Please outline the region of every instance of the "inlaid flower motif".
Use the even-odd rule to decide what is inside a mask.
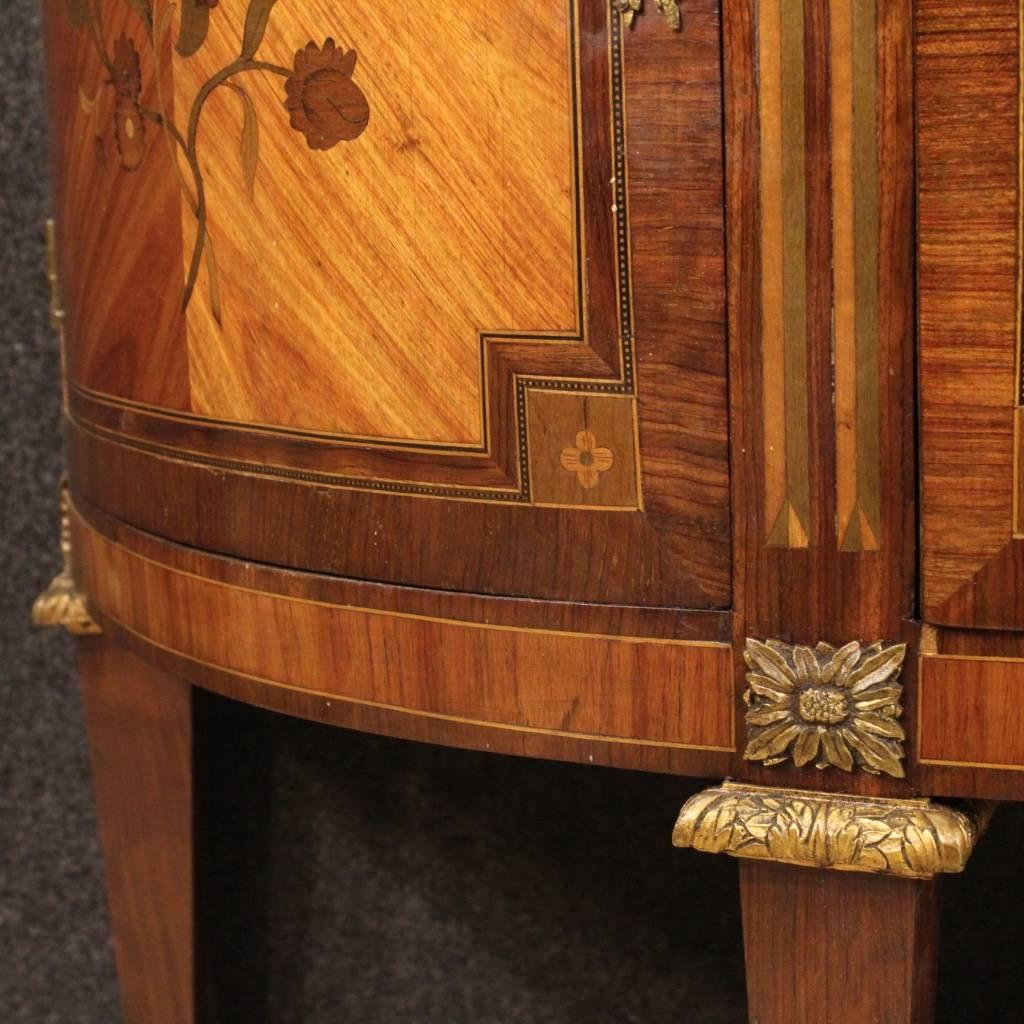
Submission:
[[[111,83],[119,96],[138,102],[142,87],[140,56],[133,42],[126,34],[122,33],[115,43],[110,67]]]
[[[127,96],[119,95],[116,101],[114,114],[115,126],[115,138],[122,166],[125,170],[134,171],[141,165],[146,152],[145,129],[138,102]]]
[[[614,463],[614,455],[610,449],[598,446],[596,437],[592,432],[584,430],[577,433],[575,439],[575,446],[567,447],[561,453],[560,462],[564,469],[575,474],[580,485],[588,489],[595,487],[599,482],[601,475],[611,469]]]
[[[857,640],[838,649],[823,643],[814,648],[748,639],[744,655],[748,668],[745,700],[749,708],[746,717],[751,737],[743,757],[772,766],[790,758],[798,768],[815,761],[820,770],[832,765],[850,772],[857,766],[868,772],[902,778],[905,732],[900,722],[902,686],[897,681],[906,653],[906,644],[862,646]]]
[[[293,72],[286,82],[286,107],[290,113],[292,127],[305,134],[309,147],[316,150],[330,149],[339,142],[354,140],[366,129],[370,116],[369,105],[364,93],[352,80],[358,58],[355,50],[344,52],[337,48],[333,39],[328,38],[321,49],[313,41],[296,53]]]

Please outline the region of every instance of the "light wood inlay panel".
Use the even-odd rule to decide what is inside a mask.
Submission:
[[[807,227],[804,20],[803,4],[774,0],[762,0],[759,6],[760,85],[763,377],[765,493],[769,545],[799,548],[808,546],[809,517],[807,375]]]
[[[330,36],[358,57],[352,79],[369,102],[369,124],[360,136],[324,151],[311,149],[289,123],[283,76],[264,71],[240,72],[230,80],[248,92],[260,123],[259,159],[252,198],[244,187],[238,144],[243,122],[243,98],[227,87],[214,91],[203,108],[199,146],[211,237],[215,240],[222,326],[214,318],[206,263],[188,310],[189,362],[194,410],[220,418],[369,436],[471,444],[483,441],[481,333],[572,334],[577,328],[576,199],[570,19],[575,19],[572,3],[532,4],[500,18],[485,0],[421,6],[412,19],[404,8],[361,1],[343,7],[311,0],[274,6],[258,59],[291,69],[297,49]],[[247,0],[224,0],[211,12],[209,35],[197,54],[174,60],[175,106],[185,115],[206,83],[238,55]],[[182,206],[185,274],[192,256],[196,217]]]
[[[91,271],[69,320],[69,360],[93,369],[68,381],[68,412],[73,428],[75,489],[126,521],[194,546],[355,578],[504,595],[568,598],[671,608],[727,607],[729,600],[729,491],[723,221],[721,10],[718,0],[695,0],[680,31],[654,34],[641,24],[624,38],[621,19],[605,0],[569,0],[560,10],[525,8],[493,30],[492,43],[517,31],[530,42],[532,20],[545,22],[536,39],[560,39],[561,79],[536,85],[553,105],[561,90],[566,126],[576,112],[576,145],[570,132],[558,143],[579,163],[572,214],[582,225],[569,265],[584,271],[585,303],[560,335],[475,334],[484,432],[478,440],[425,442],[218,418],[195,409],[187,393],[177,409],[140,397],[134,367],[156,376],[157,353],[188,353],[186,341],[156,330],[143,312],[117,321],[123,345],[116,360],[96,359],[93,332],[79,333],[74,323],[92,316],[103,285],[125,310],[173,287],[189,297],[188,317],[213,312],[207,258],[199,260],[195,290],[190,291],[194,240],[180,229],[199,219],[191,144],[175,139],[152,94],[157,50],[146,37],[146,7],[110,0],[134,19],[131,41],[139,57],[147,148],[137,169],[110,167],[111,179],[137,180],[173,142],[182,154],[180,184],[168,159],[161,182],[176,199],[173,235],[156,225],[107,220],[85,191],[64,180],[61,197],[89,227],[91,239],[66,243],[65,258]],[[232,277],[223,250],[242,234],[265,230],[255,213],[266,189],[268,164],[281,137],[292,140],[303,160],[360,153],[377,129],[368,97],[370,57],[331,27],[314,36],[306,17],[314,7],[251,0],[249,9],[268,13],[266,39],[225,78],[206,78],[207,103],[198,125],[181,104],[173,105],[175,122],[193,127],[206,217],[214,241],[221,320],[228,323]],[[643,494],[598,503],[593,487],[572,507],[531,494],[526,394],[547,389],[577,402],[583,395],[619,399],[635,408],[634,432],[644,447],[636,467]],[[330,63],[336,88],[367,103],[367,127],[313,154],[292,123],[313,116],[295,105],[297,82],[317,61]],[[208,21],[210,31],[189,56],[167,53],[163,65],[177,76],[219,48],[222,58],[240,59],[221,37],[240,12],[239,4],[161,3],[156,6],[155,29],[164,51],[182,42],[177,19]],[[86,0],[47,0],[49,47],[54,54],[121,45],[113,26],[92,25]],[[281,387],[290,402],[304,387],[333,388],[330,373],[311,373],[302,353],[284,351],[268,387]],[[133,246],[152,254],[151,268],[174,264],[170,273],[142,273],[122,259],[102,281],[91,272],[94,252],[122,252]],[[217,182],[245,196],[246,219],[219,238]],[[54,133],[64,142],[80,82],[60,72]],[[290,70],[296,49],[273,50],[283,20],[303,26],[302,56]],[[135,95],[130,74],[103,88],[123,105]],[[533,43],[517,51],[517,75],[548,54]],[[392,388],[388,410],[401,418],[423,395],[407,403]],[[334,117],[316,89],[310,110],[327,123]],[[249,338],[243,354],[254,363],[266,358],[257,338]],[[434,415],[458,417],[457,404],[430,400]],[[282,79],[269,107],[253,90]],[[272,293],[250,293],[273,321]],[[478,13],[486,24],[492,13],[462,5],[459,18]],[[251,124],[255,110],[260,141],[257,161]],[[286,524],[322,522],[307,534]],[[261,557],[284,538],[290,550]],[[494,538],[500,538],[506,557],[493,559]],[[65,16],[69,7],[85,11],[76,24]],[[541,236],[533,260],[548,260]],[[322,302],[343,301],[326,288]],[[307,246],[302,223],[294,244]],[[542,102],[527,89],[523,103]]]
[[[830,15],[832,87],[834,338],[838,540],[843,551],[879,549],[881,466],[880,437],[879,269],[880,253],[880,176],[878,146],[878,106],[877,3],[873,0],[832,0]]]
[[[531,389],[527,395],[528,434],[531,459],[531,492],[536,504],[572,507],[583,505],[613,509],[636,509],[641,508],[636,430],[635,400],[627,397],[571,394]]]
[[[220,582],[142,556],[100,534],[75,517],[74,540],[80,582],[100,613],[149,643],[197,663],[282,688],[317,693],[331,699],[466,723],[554,735],[581,736],[711,750],[734,750],[731,648],[723,643],[678,641],[501,626],[307,600]]]

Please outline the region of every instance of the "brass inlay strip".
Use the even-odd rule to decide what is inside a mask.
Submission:
[[[762,334],[765,489],[767,544],[798,549],[809,545],[809,471],[807,329],[807,248],[804,17],[802,4],[779,0],[763,0],[759,7],[760,69],[759,111],[761,142],[760,200],[761,204]]]
[[[834,343],[837,480],[837,526],[841,551],[877,550],[880,525],[880,391],[879,320],[880,201],[877,100],[878,83],[877,36],[877,0],[832,0],[830,25],[832,97]]]

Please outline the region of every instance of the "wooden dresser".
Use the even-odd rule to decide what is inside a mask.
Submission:
[[[36,618],[81,635],[81,666],[127,1024],[196,1024],[192,803],[198,774],[192,687],[338,726],[474,749],[704,777],[716,783],[682,807],[674,843],[740,858],[751,1021],[761,1024],[921,1024],[932,1019],[938,874],[962,871],[997,802],[1024,798],[1024,388],[1022,384],[1022,14],[1019,0],[554,0],[498,6],[478,0],[412,6],[291,0],[44,0],[54,178],[53,320],[63,333],[68,470],[64,571],[36,605]]]

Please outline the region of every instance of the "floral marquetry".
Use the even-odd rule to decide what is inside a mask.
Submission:
[[[124,30],[109,47],[102,6],[82,0],[66,0],[65,11],[72,28],[87,29],[103,72],[94,90],[97,99],[107,85],[114,90],[114,139],[123,171],[139,171],[148,153],[147,135],[163,133],[174,160],[182,198],[196,220],[195,236],[181,303],[183,310],[189,306],[204,260],[210,285],[210,303],[217,325],[223,325],[217,264],[209,220],[206,173],[198,151],[200,121],[207,103],[219,89],[230,89],[241,99],[243,114],[238,132],[245,194],[252,200],[259,163],[261,113],[253,97],[251,80],[255,75],[284,78],[285,105],[293,128],[304,134],[311,150],[326,150],[362,135],[370,119],[367,97],[353,79],[357,58],[356,51],[338,48],[331,37],[321,47],[312,41],[296,52],[293,69],[258,58],[276,0],[247,0],[240,52],[207,79],[198,90],[185,119],[176,122],[176,112],[162,89],[155,89],[156,108],[142,104],[144,77],[139,49]],[[181,58],[193,58],[207,42],[211,12],[219,0],[184,0],[181,6],[175,50]],[[154,79],[159,77],[160,55],[174,28],[176,6],[168,4],[156,18],[148,0],[126,0],[145,36]]]
[[[563,469],[575,475],[580,485],[588,489],[596,487],[600,483],[601,475],[611,469],[614,464],[614,455],[611,449],[598,445],[596,436],[591,432],[585,430],[577,433],[575,439],[575,445],[563,449],[560,460]]]
[[[885,645],[880,642],[868,647],[856,640],[838,649],[822,642],[815,647],[747,639],[744,656],[747,666],[746,717],[750,738],[743,757],[770,766],[791,760],[798,768],[813,763],[821,770],[833,766],[849,772],[857,768],[870,773],[904,777],[904,728],[900,723],[902,686],[897,682],[906,653],[906,644]]]
[[[329,149],[341,142],[355,140],[365,129],[370,117],[369,105],[365,96],[353,80],[357,59],[356,51],[339,49],[332,38],[328,38],[322,48],[311,42],[296,54],[293,75],[286,82],[287,99],[285,105],[289,111],[292,127],[304,134],[310,149]]]
[[[636,451],[635,402],[630,396],[574,394],[562,391],[531,389],[527,395],[526,412],[529,449],[531,497],[536,504],[617,509],[636,509],[639,503],[639,484]]]

